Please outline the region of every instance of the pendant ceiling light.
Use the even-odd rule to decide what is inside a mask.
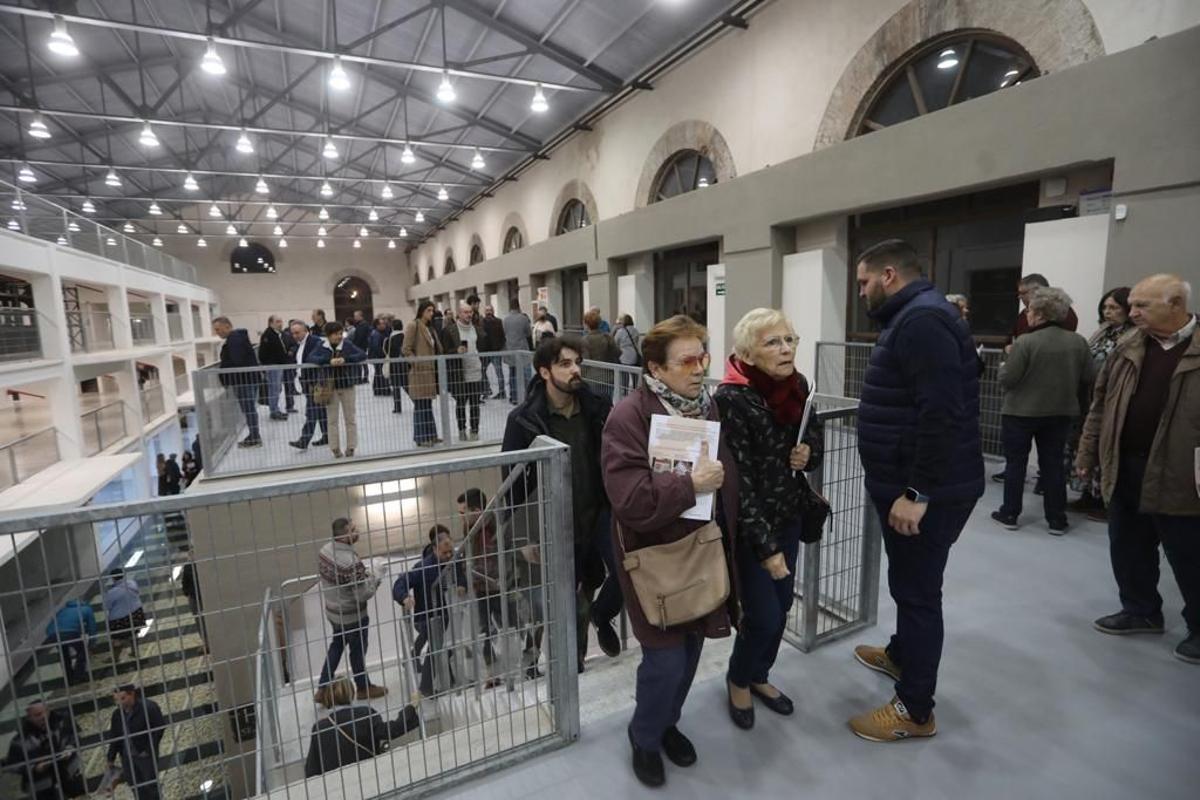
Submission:
[[[64,245],[64,246],[68,244],[66,237],[62,235],[59,235],[56,240],[56,244],[60,245]]]
[[[190,232],[186,224],[181,222],[177,226],[177,233],[182,234],[186,234]]]
[[[283,231],[280,225],[275,225],[273,229],[273,235],[278,237],[283,235]]]
[[[80,209],[85,213],[90,214],[96,213],[96,209],[94,205],[90,199],[85,199]]]
[[[186,191],[198,191],[200,187],[192,174],[188,173],[185,178],[183,186]]]
[[[152,128],[151,124],[147,121],[145,123],[138,140],[141,145],[148,147],[158,147],[160,144],[159,140]]]
[[[10,219],[7,224],[7,229],[14,231],[20,231],[20,226],[16,219]]]
[[[456,93],[447,71],[443,71],[442,79],[438,87],[436,95],[438,100],[445,104],[453,103],[456,99]]]
[[[386,200],[390,200],[394,198],[394,193],[390,185],[385,183],[381,192],[381,197]]]
[[[288,246],[287,242],[285,238],[280,238],[278,242],[278,246],[282,249],[286,249]]]
[[[334,192],[330,184],[326,181],[321,184],[320,193],[323,197],[331,197],[334,193]]]
[[[325,242],[323,238],[319,238],[316,246],[322,250],[325,246]]]
[[[334,56],[328,79],[329,87],[337,91],[344,91],[349,89],[351,85],[349,77],[343,66],[340,56]]]
[[[535,92],[531,101],[530,110],[535,113],[545,113],[549,108],[547,100],[543,91],[542,85],[540,83],[536,85]]]
[[[120,187],[122,183],[118,175],[111,167],[105,178],[105,185],[113,188]]]
[[[162,247],[163,245],[162,239],[156,236],[152,241],[152,245],[156,247]]]
[[[259,194],[269,194],[269,188],[264,178],[260,175],[255,185],[255,192]]]
[[[339,153],[335,144],[332,138],[326,138],[322,153],[323,157],[330,160],[338,158]]]
[[[106,245],[112,247],[117,245],[116,239],[110,236],[106,238]]]
[[[356,239],[355,239],[352,246],[356,249],[360,249],[361,248],[361,244],[360,240]]]
[[[13,200],[11,204],[11,208],[16,211],[23,211],[27,210],[26,204],[18,197]]]
[[[37,182],[37,177],[30,167],[27,165],[23,165],[18,172],[18,182],[32,184]]]
[[[229,236],[233,236],[237,235],[237,231],[234,225],[231,223],[227,225],[225,230],[225,234]]]
[[[135,229],[132,223],[127,220],[122,227],[122,230],[126,233],[134,233]]]
[[[437,195],[438,200],[444,202],[449,200],[449,195],[444,185],[439,188]]]
[[[270,205],[267,209],[266,214],[267,219],[274,220],[278,218],[278,213],[274,206]]]
[[[239,135],[236,144],[236,149],[239,153],[248,154],[252,154],[254,150],[253,144],[244,128]]]
[[[240,248],[244,248],[248,247],[248,241],[243,237],[239,239],[238,246]]]
[[[396,244],[394,240],[393,239],[389,239],[387,245],[388,249],[396,249]]]
[[[361,226],[359,232],[359,236],[365,238],[369,236],[369,230],[365,226]]]
[[[212,218],[221,218],[222,214],[218,206],[214,202],[210,207],[208,211],[208,215]]]
[[[217,76],[226,74],[226,68],[223,61],[216,49],[215,43],[211,36],[209,37],[205,54],[202,59],[201,64],[202,70],[208,74]]]
[[[709,180],[705,177],[701,177],[697,182],[697,188],[706,188],[710,186]]]
[[[324,225],[318,227],[317,233],[318,237],[323,237],[327,235],[327,231]]]
[[[81,231],[80,226],[73,220],[68,223],[67,228],[68,232],[77,233]]]
[[[53,30],[48,39],[47,48],[54,54],[70,57],[75,57],[79,56],[79,51],[73,39],[67,30],[65,21],[61,16],[55,15],[53,25]]]
[[[202,236],[197,239],[196,246],[200,248],[206,248],[207,244],[204,238]]]
[[[418,210],[413,218],[416,223],[422,223],[426,220],[422,210]]]
[[[410,165],[416,162],[415,155],[410,145],[406,143],[403,152],[402,150],[401,160],[403,164]]]
[[[480,151],[476,148],[471,163],[472,170],[484,170],[486,163]]]
[[[160,206],[155,202],[151,202],[151,203],[148,209],[148,214],[155,216],[161,216],[163,212]]]
[[[329,219],[329,214],[326,208],[322,206],[318,213],[318,219],[324,221]]]
[[[402,226],[399,232],[399,236],[402,238],[406,238],[408,235],[406,228]]]
[[[378,221],[379,216],[375,208],[371,208],[368,215],[368,220],[374,222]]]
[[[30,122],[27,131],[30,136],[37,139],[47,139],[51,138],[51,134],[41,114],[35,113]]]

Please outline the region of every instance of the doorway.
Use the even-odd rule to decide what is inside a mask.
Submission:
[[[373,308],[373,300],[371,288],[364,280],[353,276],[346,276],[336,283],[334,293],[334,319],[341,322],[353,317],[356,311],[361,311],[365,320],[370,321],[374,319]]]
[[[711,242],[706,244],[654,253],[655,293],[655,321],[658,322],[678,314],[685,314],[703,325],[707,325],[707,268],[719,262],[720,255],[718,242]]]

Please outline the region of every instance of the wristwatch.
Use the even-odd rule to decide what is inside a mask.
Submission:
[[[930,497],[921,493],[921,492],[912,487],[907,487],[904,492],[904,497],[911,502],[927,504],[930,502]]]

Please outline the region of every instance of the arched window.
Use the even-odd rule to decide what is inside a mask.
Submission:
[[[686,149],[675,153],[664,163],[657,176],[652,195],[651,202],[656,202],[715,184],[717,180],[715,169],[710,159],[696,150]]]
[[[474,265],[483,262],[485,259],[483,250],[480,244],[477,243],[472,245],[469,256],[469,265]]]
[[[506,233],[503,244],[503,253],[508,253],[522,248],[524,244],[522,234],[518,227],[512,225]]]
[[[341,322],[353,317],[356,311],[361,311],[365,320],[373,320],[373,299],[371,287],[363,279],[353,276],[345,276],[335,284],[334,295],[334,320]]]
[[[932,39],[912,51],[883,74],[863,106],[864,110],[854,130],[856,136],[868,133],[1036,78],[1040,74],[1030,55],[1015,42],[997,34],[980,31],[960,32]]]
[[[445,261],[443,274],[447,275],[455,272],[456,268],[453,256],[448,254]]]
[[[268,248],[256,242],[252,242],[245,247],[237,247],[232,251],[230,264],[232,274],[268,274],[276,272],[274,255]]]
[[[591,222],[585,205],[578,199],[571,199],[564,206],[560,213],[556,230],[556,234],[564,234],[588,226]]]

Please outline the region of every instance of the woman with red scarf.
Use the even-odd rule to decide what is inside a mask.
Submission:
[[[821,427],[812,414],[803,442],[796,444],[809,389],[807,381],[795,368],[798,339],[786,316],[779,310],[760,308],[749,312],[734,326],[734,355],[730,356],[725,377],[714,396],[720,410],[723,435],[737,466],[739,499],[737,523],[736,562],[743,613],[727,674],[729,714],[738,727],[748,730],[754,726],[754,697],[773,712],[789,716],[794,710],[792,701],[769,681],[793,598],[794,575],[800,543],[802,506],[805,493],[812,491],[801,472],[817,468],[824,450]]]

